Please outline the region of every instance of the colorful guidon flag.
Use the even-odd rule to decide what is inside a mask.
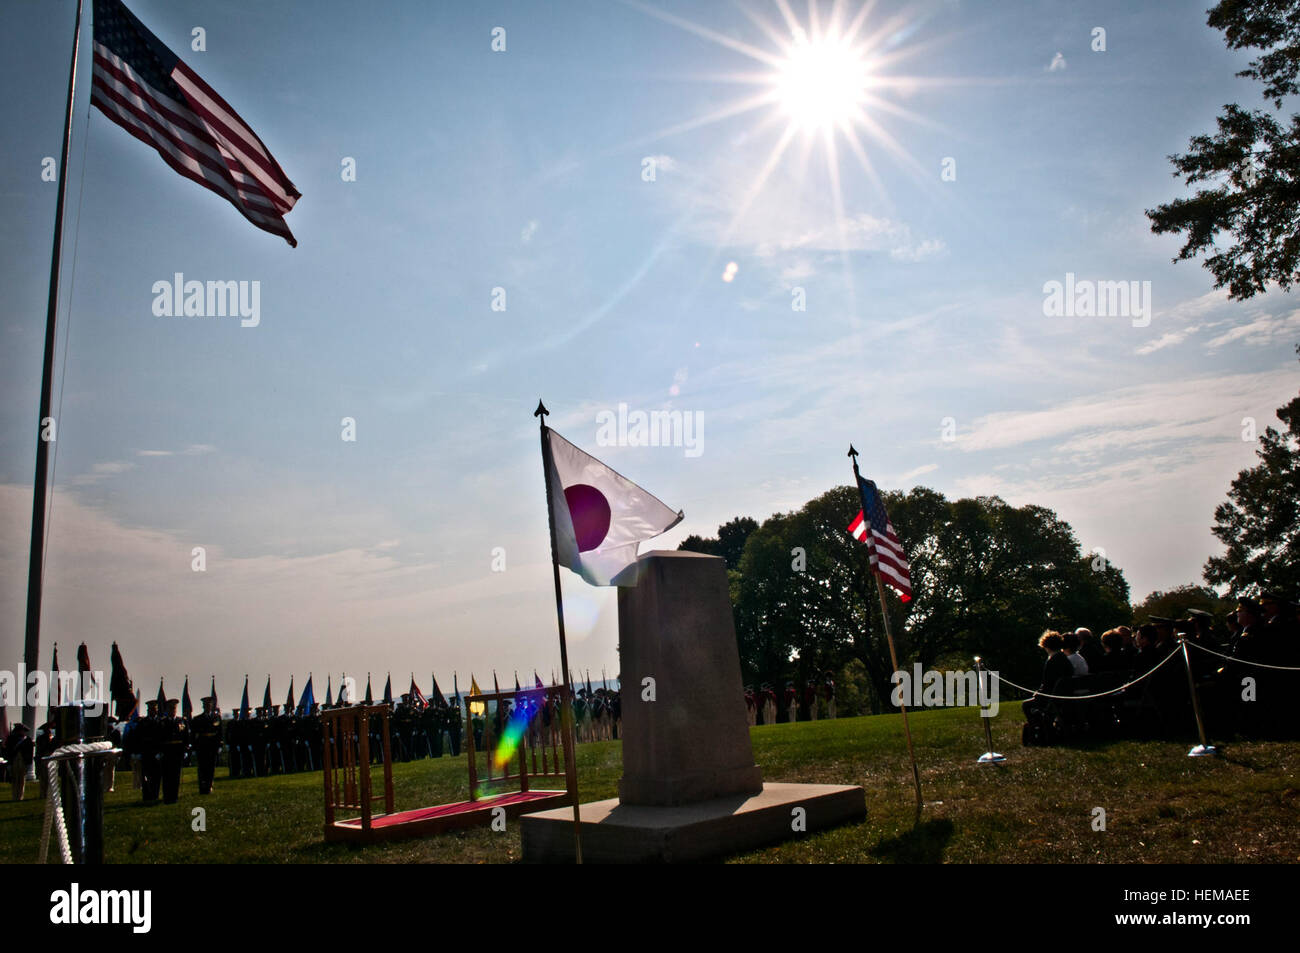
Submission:
[[[261,140],[211,87],[162,43],[118,0],[94,0],[94,46],[91,103],[122,128],[154,149],[173,170],[229,200],[254,226],[284,238],[293,247],[297,244],[283,218],[301,196]]]
[[[615,583],[615,577],[636,563],[638,544],[663,533],[681,521],[684,513],[672,510],[654,496],[547,428],[544,452],[551,490],[550,504],[555,528],[557,561],[594,586],[633,585],[636,580],[626,577]]]
[[[878,573],[883,582],[899,593],[901,601],[908,602],[912,598],[909,566],[901,542],[889,520],[884,506],[874,482],[859,477],[859,487],[864,507],[848,527],[848,533],[867,544],[871,568]]]

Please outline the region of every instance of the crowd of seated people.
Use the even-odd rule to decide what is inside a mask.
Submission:
[[[1211,612],[1191,609],[1180,619],[1153,617],[1134,629],[1124,624],[1104,631],[1098,640],[1088,628],[1044,631],[1037,644],[1047,653],[1038,690],[1025,704],[1024,744],[1048,744],[1073,738],[1137,737],[1195,738],[1197,733],[1191,686],[1195,682],[1197,700],[1207,735],[1220,738],[1300,739],[1300,707],[1287,702],[1300,691],[1300,605],[1269,592],[1259,599],[1241,598],[1218,632]],[[1190,645],[1183,660],[1184,641]]]

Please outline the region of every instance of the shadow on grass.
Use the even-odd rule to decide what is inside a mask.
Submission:
[[[870,851],[871,855],[887,862],[913,864],[929,864],[940,863],[954,832],[954,825],[949,819],[938,819],[923,822],[895,837],[883,839]]]

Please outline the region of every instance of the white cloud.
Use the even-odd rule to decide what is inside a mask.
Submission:
[[[1125,446],[1149,446],[1158,442],[1193,439],[1231,439],[1239,431],[1241,414],[1255,409],[1261,400],[1273,401],[1272,408],[1286,401],[1296,388],[1296,374],[1291,368],[1268,372],[1177,380],[1125,388],[1071,400],[1039,410],[999,412],[977,419],[970,432],[958,439],[958,446],[966,451],[1003,449],[1039,441],[1058,440],[1058,452],[1093,452]]]
[[[1285,315],[1262,315],[1249,323],[1235,327],[1207,342],[1206,347],[1208,351],[1214,351],[1236,341],[1241,341],[1253,346],[1263,346],[1282,342],[1295,337],[1300,330],[1300,309]]]
[[[1165,333],[1160,338],[1143,345],[1135,350],[1137,355],[1146,355],[1180,343],[1200,330],[1200,326],[1190,326],[1179,331]]]
[[[933,472],[939,469],[939,464],[931,463],[916,468],[898,476],[897,483],[905,483],[925,474]]]

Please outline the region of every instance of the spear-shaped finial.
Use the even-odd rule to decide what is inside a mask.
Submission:
[[[540,397],[538,405],[533,416],[542,418],[541,422],[544,427],[545,424],[545,417],[550,413],[545,406]]]

